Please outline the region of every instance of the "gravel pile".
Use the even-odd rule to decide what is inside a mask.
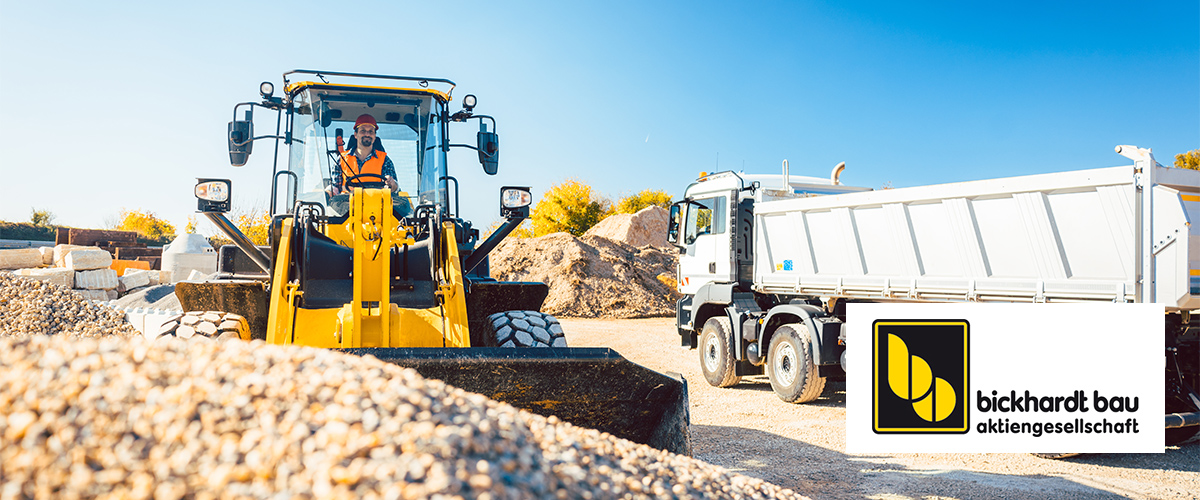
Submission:
[[[140,335],[124,318],[123,313],[85,299],[74,290],[47,282],[27,279],[7,273],[0,273],[0,335],[62,334],[74,337],[97,337],[111,335],[130,337]]]
[[[794,492],[708,464],[523,411],[422,377],[412,370],[329,350],[230,340],[219,342],[197,336],[187,339],[70,338],[64,335],[0,336],[0,498],[92,498],[96,497],[172,499],[263,498],[800,498]]]

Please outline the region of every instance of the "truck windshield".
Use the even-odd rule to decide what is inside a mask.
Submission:
[[[307,90],[296,95],[291,126],[293,141],[290,147],[288,169],[298,177],[298,201],[322,204],[330,215],[344,215],[347,209],[344,197],[339,201],[331,189],[339,172],[341,154],[336,140],[339,130],[343,138],[343,152],[352,148],[355,122],[361,114],[370,114],[378,124],[377,139],[393,169],[398,189],[393,197],[393,204],[401,203],[399,198],[407,197],[409,206],[444,201],[444,182],[438,182],[445,174],[444,152],[438,146],[441,141],[441,126],[436,121],[430,127],[430,120],[436,120],[442,103],[427,95],[381,96],[366,96],[343,92],[337,95]],[[318,116],[325,112],[334,117],[327,126],[320,123]],[[377,178],[361,178],[366,182],[377,182]]]

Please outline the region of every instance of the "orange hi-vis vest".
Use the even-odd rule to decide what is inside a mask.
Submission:
[[[348,179],[357,175],[364,174],[374,174],[380,177],[370,176],[359,179],[359,182],[383,182],[383,167],[386,156],[385,152],[376,150],[371,158],[368,158],[359,168],[358,160],[353,151],[348,151],[343,153],[340,164],[342,176],[342,188],[347,189],[346,183]]]

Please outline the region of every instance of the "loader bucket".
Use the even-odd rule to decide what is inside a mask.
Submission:
[[[371,355],[383,361],[416,369],[423,377],[441,380],[450,385],[483,395],[544,416],[554,415],[577,426],[592,428],[626,439],[682,455],[690,455],[689,416],[686,382],[679,374],[662,374],[633,363],[608,348],[365,348],[343,349],[348,353],[362,356]]]

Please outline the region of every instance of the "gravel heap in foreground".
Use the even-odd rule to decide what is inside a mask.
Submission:
[[[124,314],[86,299],[71,289],[41,281],[23,278],[7,273],[0,272],[0,335],[61,334],[76,337],[98,337],[110,335],[129,337],[140,335],[124,318]]]
[[[0,338],[0,497],[72,498],[106,496],[155,499],[252,497],[257,498],[614,498],[631,497],[712,498],[796,498],[795,492],[709,464],[532,414],[422,377],[412,370],[328,350],[268,345],[262,342],[167,339],[72,339],[61,336],[32,335]]]

